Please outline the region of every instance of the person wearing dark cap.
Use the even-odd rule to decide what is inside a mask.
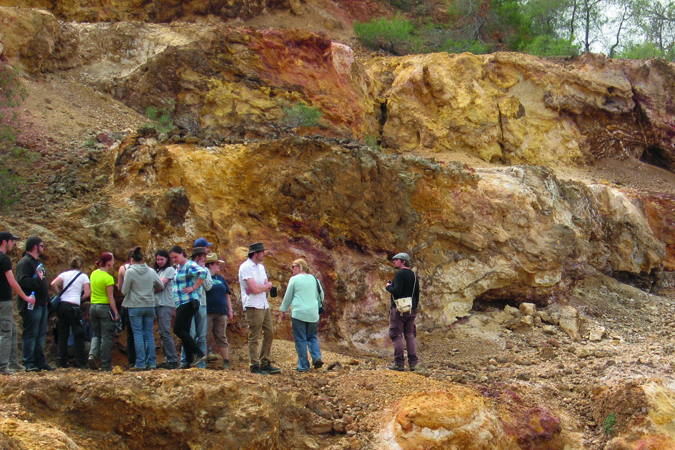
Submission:
[[[207,248],[205,247],[210,247],[214,244],[208,242],[207,239],[203,238],[197,238],[194,243],[193,248],[198,248],[202,247]]]
[[[254,243],[249,246],[248,259],[239,267],[239,281],[241,289],[241,297],[247,323],[249,328],[248,339],[249,362],[251,372],[257,374],[268,374],[279,373],[281,369],[271,366],[270,356],[274,333],[274,327],[269,303],[266,294],[271,291],[273,287],[272,283],[268,281],[266,270],[262,263],[265,253],[263,243]],[[258,352],[261,333],[263,337],[259,353]]]
[[[12,353],[12,345],[16,351],[16,343],[15,338],[18,334],[17,326],[14,320],[12,297],[12,292],[14,292],[24,301],[30,303],[34,303],[35,299],[26,295],[16,280],[12,271],[12,264],[10,258],[5,254],[13,249],[18,238],[8,231],[2,231],[0,234],[0,348],[0,375],[8,375],[12,373],[9,367],[10,354]]]
[[[17,298],[17,304],[23,323],[22,346],[22,360],[27,372],[36,372],[42,370],[55,370],[46,361],[44,353],[44,345],[47,332],[48,307],[49,297],[49,287],[44,266],[38,258],[42,255],[45,247],[43,240],[37,236],[30,236],[26,241],[24,254],[17,266],[17,280],[23,291],[35,293],[35,303],[31,305],[21,298]]]
[[[394,365],[388,366],[389,370],[403,371],[405,363],[403,340],[405,338],[409,366],[411,371],[414,371],[418,363],[418,359],[415,340],[416,334],[415,320],[419,301],[419,281],[417,276],[410,268],[410,256],[406,253],[398,253],[393,258],[393,263],[397,271],[392,282],[387,282],[386,289],[391,295],[389,336],[394,345]],[[412,309],[408,312],[400,313],[394,300],[412,296]]]

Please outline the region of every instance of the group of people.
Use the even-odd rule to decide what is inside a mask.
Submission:
[[[153,268],[148,266],[141,248],[136,246],[129,252],[127,261],[119,268],[117,285],[124,298],[119,309],[113,294],[115,261],[112,253],[103,252],[90,276],[83,272],[84,260],[80,257],[71,258],[70,269],[55,277],[50,286],[61,294],[57,314],[57,367],[69,367],[68,339],[74,342],[74,364],[76,368],[111,371],[114,332],[127,327],[127,351],[130,370],[168,369],[206,367],[207,344],[213,342],[215,350],[223,357],[223,369],[230,369],[229,348],[226,332],[227,324],[233,317],[230,288],[220,272],[226,263],[209,250],[212,244],[203,238],[195,240],[190,256],[179,246],[155,251]],[[22,369],[30,372],[55,369],[46,362],[44,349],[50,300],[45,268],[39,258],[46,246],[38,236],[27,237],[24,253],[17,266],[15,279],[11,261],[6,254],[14,248],[19,237],[2,230],[0,239],[0,374],[9,374]],[[281,372],[270,363],[274,328],[269,298],[277,296],[277,288],[269,281],[264,263],[265,249],[261,242],[249,246],[247,260],[240,265],[238,274],[242,304],[248,329],[249,368],[252,373],[264,375]],[[312,274],[306,260],[298,259],[291,264],[292,274],[280,308],[282,321],[286,319],[289,308],[298,360],[297,372],[310,371],[309,351],[314,369],[323,365],[318,338],[319,315],[326,295],[321,282]],[[409,268],[409,256],[402,252],[393,258],[397,272],[386,288],[392,295],[389,334],[394,344],[395,360],[392,370],[404,370],[403,337],[406,341],[410,371],[417,365],[414,324],[419,296],[419,284],[415,275]],[[18,330],[13,318],[12,292],[16,293],[19,312],[23,322],[22,349],[22,367],[18,360]],[[85,351],[85,335],[82,317],[82,303],[90,300],[89,315],[93,335],[88,355]],[[394,298],[413,296],[413,310],[400,315],[396,310]],[[165,361],[158,366],[153,332],[155,316]],[[179,357],[173,335],[180,339],[182,351]]]

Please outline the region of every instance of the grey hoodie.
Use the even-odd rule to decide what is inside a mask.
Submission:
[[[154,290],[164,287],[162,283],[155,271],[151,269],[144,263],[140,264],[132,264],[126,272],[122,289],[122,293],[126,296],[123,302],[122,306],[129,308],[150,307],[155,307],[155,301]]]

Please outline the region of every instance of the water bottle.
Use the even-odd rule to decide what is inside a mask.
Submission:
[[[29,310],[33,310],[34,308],[34,303],[27,303],[27,309]],[[35,292],[31,292],[31,295],[29,296],[33,297],[35,296]]]

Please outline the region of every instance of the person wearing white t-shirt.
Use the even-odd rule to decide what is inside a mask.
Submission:
[[[241,289],[241,297],[247,323],[249,328],[248,339],[249,362],[251,372],[257,374],[270,374],[279,373],[281,369],[271,366],[270,356],[274,333],[274,326],[267,294],[273,287],[272,283],[268,281],[266,270],[262,263],[265,252],[262,242],[249,245],[248,259],[239,267],[239,281]],[[259,354],[258,351],[261,333],[263,337]]]
[[[90,279],[82,270],[84,262],[81,257],[77,256],[72,259],[70,264],[71,270],[62,273],[52,281],[51,286],[60,291],[67,287],[61,295],[61,300],[57,312],[58,323],[57,328],[58,337],[57,356],[57,367],[68,368],[68,339],[71,328],[74,337],[75,359],[75,368],[84,369],[88,368],[85,350],[85,334],[82,319],[81,302],[91,296]]]

